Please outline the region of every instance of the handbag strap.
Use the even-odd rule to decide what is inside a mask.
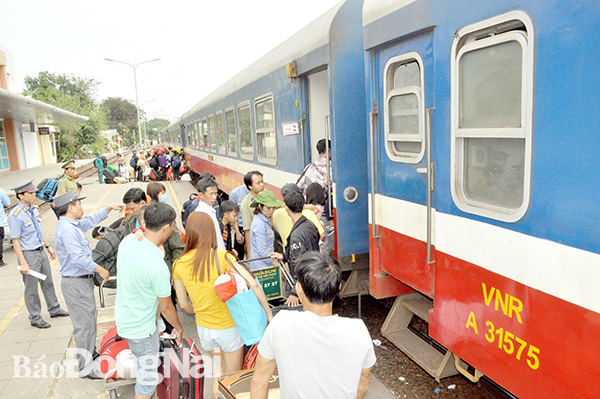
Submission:
[[[223,273],[221,273],[220,265],[217,252],[217,249],[214,249],[215,259],[216,261],[216,265],[219,276]]]

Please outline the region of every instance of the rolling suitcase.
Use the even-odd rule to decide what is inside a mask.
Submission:
[[[124,351],[129,349],[129,346],[126,340],[118,335],[116,327],[112,327],[103,337],[101,344],[101,356],[100,369],[102,376],[107,379],[116,379],[126,377],[125,375],[119,375],[116,365],[120,354]]]
[[[174,341],[170,339],[160,341],[162,356],[158,371],[163,377],[162,382],[158,384],[156,394],[159,399],[202,399],[204,391],[204,365],[200,354],[193,341],[189,338],[183,338],[181,347],[178,347]]]

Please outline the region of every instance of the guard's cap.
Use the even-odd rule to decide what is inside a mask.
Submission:
[[[29,180],[22,181],[18,183],[9,190],[15,190],[15,193],[22,193],[32,191],[37,192],[37,190],[36,186],[32,183],[33,179]]]
[[[96,154],[97,156],[101,154],[99,152],[95,152],[95,156]]]
[[[86,198],[87,197],[78,197],[76,193],[72,190],[68,192],[56,197],[54,197],[54,203],[56,208],[60,208],[62,206],[70,203],[77,200],[82,200]]]
[[[75,162],[74,160],[70,160],[68,161],[62,165],[62,169],[75,168]]]
[[[258,204],[262,204],[266,206],[273,207],[275,208],[283,205],[283,202],[276,199],[274,193],[268,190],[264,190],[258,194],[256,201],[250,204],[250,207],[255,208]]]

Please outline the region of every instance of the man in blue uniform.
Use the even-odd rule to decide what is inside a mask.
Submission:
[[[39,328],[49,328],[50,324],[43,320],[41,316],[41,303],[38,290],[38,283],[40,283],[50,317],[65,317],[70,315],[61,308],[55,293],[50,263],[44,249],[48,251],[51,259],[56,259],[56,253],[42,235],[41,228],[41,217],[37,208],[32,205],[35,199],[36,186],[32,182],[32,180],[22,181],[12,188],[15,192],[19,202],[9,214],[8,219],[14,250],[17,256],[25,287],[25,304],[29,314],[30,325]],[[30,270],[46,275],[46,280],[41,280],[28,274]]]
[[[96,332],[96,307],[94,294],[93,273],[98,273],[102,278],[104,282],[108,281],[109,272],[93,262],[92,253],[84,233],[106,218],[111,210],[123,210],[124,205],[109,205],[90,216],[83,216],[84,212],[80,201],[86,197],[78,197],[74,191],[70,191],[54,199],[60,218],[57,225],[56,240],[56,249],[61,267],[60,272],[62,279],[61,288],[70,313],[73,326],[76,346],[80,351],[78,358],[80,376],[95,379],[101,378],[99,374],[92,366],[92,359],[95,352]]]

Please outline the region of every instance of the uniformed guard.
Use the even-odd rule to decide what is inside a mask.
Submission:
[[[32,182],[32,180],[22,181],[12,188],[15,192],[19,202],[9,214],[8,219],[14,250],[17,255],[25,287],[25,304],[29,314],[30,325],[39,328],[49,328],[50,324],[43,320],[41,316],[41,303],[38,290],[38,282],[41,286],[50,317],[64,317],[70,314],[61,308],[55,293],[50,263],[44,249],[48,251],[51,259],[56,259],[56,253],[42,235],[41,226],[41,217],[37,208],[33,204],[35,199],[36,187]],[[46,279],[42,280],[28,274],[30,270],[46,275]]]
[[[106,206],[90,216],[85,216],[81,202],[85,197],[78,197],[75,191],[70,191],[54,198],[55,205],[60,218],[57,225],[56,238],[56,251],[61,266],[60,271],[62,278],[61,286],[63,295],[71,316],[76,347],[84,352],[78,353],[79,371],[80,376],[95,379],[102,378],[99,373],[94,367],[92,360],[95,352],[96,334],[96,306],[94,294],[93,273],[97,273],[103,278],[104,282],[108,281],[109,271],[94,263],[91,250],[84,233],[106,218],[111,210],[123,210],[124,205],[120,204]]]
[[[95,152],[96,157],[94,161],[94,166],[98,169],[98,173],[99,183],[103,183],[103,172],[104,164],[99,152]]]
[[[75,178],[76,173],[75,162],[74,160],[70,160],[62,165],[62,169],[64,170],[64,175],[59,181],[57,189],[55,196],[61,195],[71,190],[79,194],[79,192]]]

